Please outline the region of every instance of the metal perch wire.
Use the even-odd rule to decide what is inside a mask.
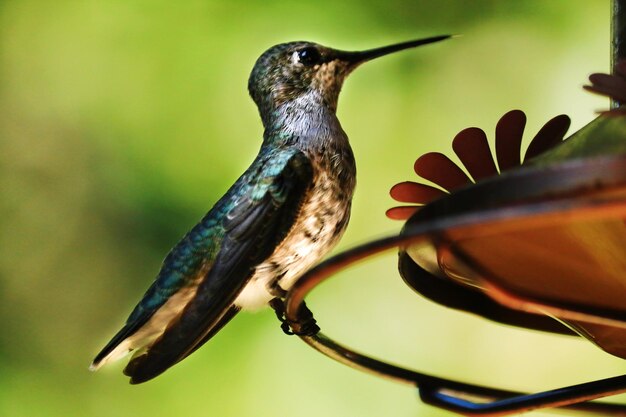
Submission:
[[[626,406],[601,403],[584,403],[591,400],[626,392],[626,375],[529,395],[450,380],[395,366],[359,353],[336,342],[322,333],[299,336],[310,346],[333,359],[352,367],[386,378],[418,386],[423,402],[467,415],[506,415],[542,408],[562,407],[575,410],[596,412],[613,415],[626,415]],[[623,197],[597,199],[594,195],[578,196],[554,202],[530,204],[508,209],[489,209],[479,212],[461,213],[422,223],[415,223],[406,228],[403,234],[374,241],[340,254],[326,261],[303,276],[287,295],[286,316],[296,332],[310,317],[302,318],[304,299],[315,287],[349,265],[390,249],[432,242],[433,238],[454,231],[475,231],[502,227],[513,220],[519,229],[524,229],[531,225],[552,224],[556,221],[571,222],[619,218],[626,218],[626,201]],[[606,166],[611,161],[595,159],[587,163],[564,167],[561,175],[552,172],[555,183],[571,187],[575,172],[597,172],[598,166]],[[626,192],[626,157],[617,157],[612,163],[621,165],[623,176],[617,182],[614,176],[608,175],[610,181],[615,183],[610,190]],[[617,320],[614,316],[602,316],[590,311],[568,310],[569,316],[602,322]],[[539,169],[524,173],[530,180],[539,178],[546,173]],[[478,398],[488,402],[475,402],[467,398]],[[476,186],[485,188],[485,183]],[[487,188],[494,187],[487,182]],[[564,314],[562,307],[558,314]]]

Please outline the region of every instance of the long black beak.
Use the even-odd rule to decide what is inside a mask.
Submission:
[[[337,54],[335,58],[349,63],[353,68],[364,62],[386,55],[399,51],[444,40],[449,38],[453,35],[441,35],[422,39],[409,41],[373,49],[362,51],[351,52],[341,51],[337,51]]]

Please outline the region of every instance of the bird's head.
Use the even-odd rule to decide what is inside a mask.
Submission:
[[[297,99],[305,99],[315,104],[325,106],[335,112],[337,104],[338,96],[344,80],[356,67],[365,62],[397,51],[443,40],[450,36],[446,35],[401,43],[365,51],[351,52],[336,50],[315,43],[302,41],[280,44],[272,47],[262,54],[256,62],[249,79],[248,87],[251,96],[259,108],[261,115],[264,119],[282,105]]]

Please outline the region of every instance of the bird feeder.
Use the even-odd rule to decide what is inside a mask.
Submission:
[[[496,162],[492,159],[486,135],[478,128],[465,129],[454,138],[453,147],[470,176],[441,153],[429,153],[416,160],[415,169],[417,175],[441,187],[410,181],[393,186],[391,193],[396,200],[410,204],[388,210],[389,217],[406,220],[401,234],[377,240],[336,255],[305,274],[289,292],[285,301],[287,321],[304,342],[329,357],[354,368],[416,386],[423,402],[465,415],[506,415],[544,408],[561,408],[610,415],[626,415],[626,405],[599,403],[592,400],[626,392],[626,375],[609,378],[533,394],[526,394],[450,380],[399,367],[354,351],[320,332],[304,302],[305,297],[319,284],[341,269],[383,251],[399,248],[399,273],[407,285],[422,296],[440,304],[509,325],[555,333],[582,336],[610,354],[626,359],[626,178],[626,112],[617,105],[563,141],[570,120],[565,116],[559,116],[546,123],[532,141],[522,163],[519,154],[526,118],[522,111],[514,110],[504,115],[496,127]],[[592,75],[590,90],[610,96],[616,101],[626,101],[626,65],[619,59],[626,56],[626,1],[615,1],[613,13],[613,42],[615,75]]]

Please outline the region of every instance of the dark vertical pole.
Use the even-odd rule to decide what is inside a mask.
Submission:
[[[611,67],[614,69],[617,62],[621,59],[626,59],[626,0],[613,0],[612,13],[612,26],[611,30],[612,34],[612,46]],[[616,108],[623,104],[612,99],[612,108]]]

